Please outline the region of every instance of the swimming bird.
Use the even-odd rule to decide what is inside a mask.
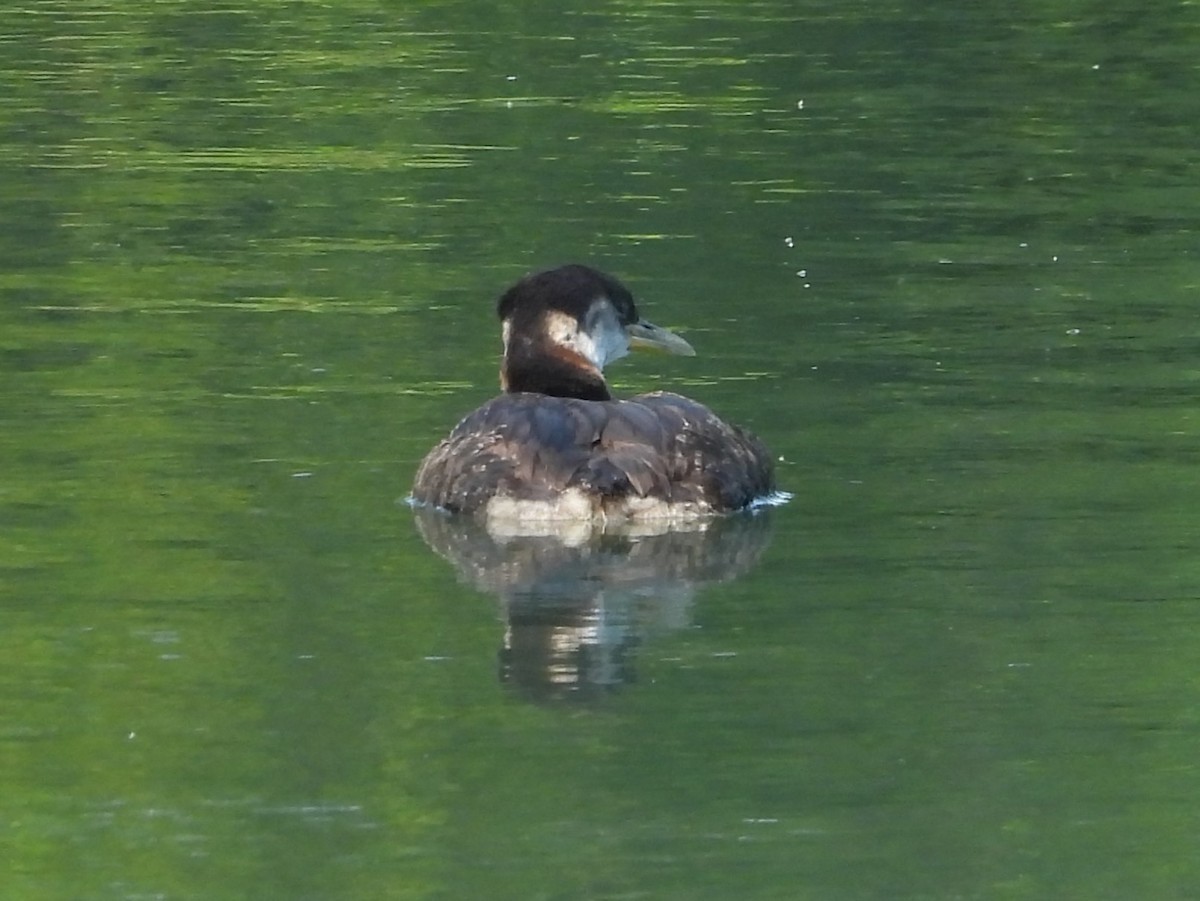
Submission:
[[[594,522],[695,519],[746,508],[775,491],[773,464],[765,447],[752,433],[724,421],[699,402],[671,392],[656,392],[615,400],[603,375],[604,367],[639,346],[676,354],[695,354],[685,339],[640,317],[631,291],[615,278],[587,265],[571,264],[527,275],[506,291],[496,304],[502,332],[501,394],[466,416],[422,461],[415,479],[411,500],[457,513],[482,515],[489,521],[588,520]]]

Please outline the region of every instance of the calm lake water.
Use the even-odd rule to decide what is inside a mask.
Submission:
[[[1194,2],[946,4],[759,1],[490,4],[78,3],[29,0],[0,10],[0,873],[5,897],[28,899],[1163,899],[1200,897],[1200,413],[1200,9]],[[572,547],[532,537],[501,545],[404,505],[418,459],[460,416],[496,391],[498,337],[492,299],[526,270],[570,260],[593,262],[623,277],[649,317],[688,336],[699,357],[628,359],[610,370],[619,392],[675,387],[756,430],[773,449],[792,503],[694,535],[617,536]]]

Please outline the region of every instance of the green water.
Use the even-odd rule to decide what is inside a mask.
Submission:
[[[24,899],[596,899],[1193,898],[1200,894],[1200,448],[1200,253],[1200,9],[1193,3],[862,4],[773,0],[499,4],[69,3],[9,3],[0,14],[0,895]],[[496,387],[495,295],[527,269],[578,258],[619,273],[652,320],[685,333],[698,358],[633,358],[610,371],[619,392],[676,387],[758,431],[779,458],[780,483],[795,499],[698,544],[662,536],[608,542],[579,559],[531,541],[507,548],[427,538],[403,499],[424,450]]]

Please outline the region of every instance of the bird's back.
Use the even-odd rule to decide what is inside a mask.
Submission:
[[[506,394],[491,400],[463,419],[426,457],[417,473],[413,500],[458,512],[536,518],[575,518],[581,515],[640,517],[697,515],[740,509],[774,490],[773,467],[764,446],[752,435],[721,420],[706,407],[680,395],[657,392],[625,400],[592,401],[527,393]]]

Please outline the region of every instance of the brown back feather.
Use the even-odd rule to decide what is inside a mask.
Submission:
[[[774,489],[773,466],[764,446],[752,435],[723,421],[701,404],[673,393],[656,393],[619,401],[591,401],[516,392],[495,398],[464,418],[422,462],[413,487],[413,499],[453,511],[478,512],[498,493],[522,500],[550,500],[568,487],[580,487],[606,497],[632,495],[682,502],[706,502],[719,511],[739,509]]]

